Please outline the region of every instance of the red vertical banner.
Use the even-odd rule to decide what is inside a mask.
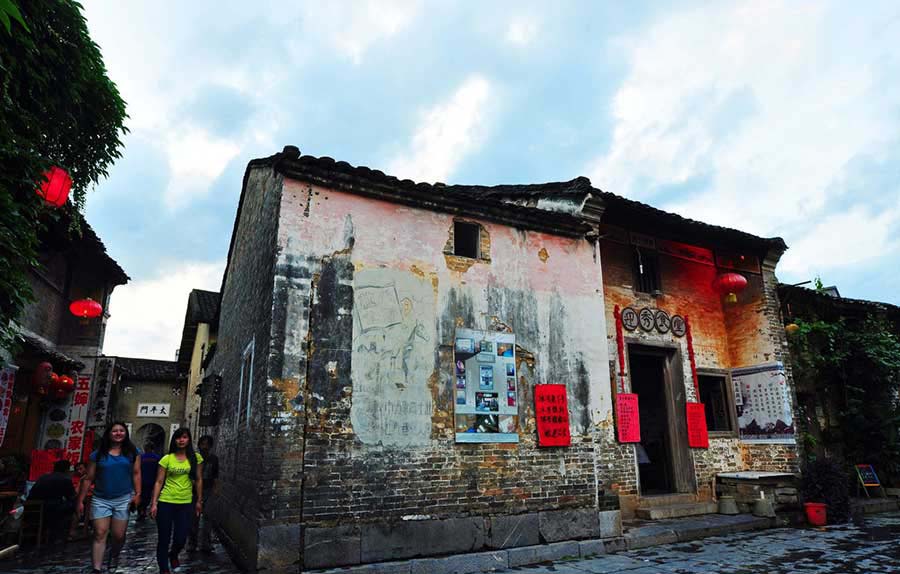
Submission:
[[[622,320],[620,308],[617,304],[614,308],[614,315],[616,332],[617,350],[619,369],[617,380],[617,392],[624,393],[625,389],[625,364],[624,341],[624,337]]]
[[[64,444],[66,453],[65,458],[69,460],[73,466],[82,460],[82,451],[89,405],[90,385],[90,376],[78,376],[76,384],[76,388],[73,396],[72,405],[70,410],[68,436]]]
[[[685,322],[686,338],[687,348],[692,377],[695,400],[699,403],[699,398],[698,377],[696,367],[695,353],[694,351],[691,324],[688,316],[684,317]]]
[[[2,446],[5,436],[9,418],[11,413],[12,399],[14,390],[16,373],[18,368],[11,365],[7,365],[0,369],[0,446]]]
[[[619,442],[624,443],[639,443],[641,439],[640,436],[640,425],[638,395],[633,393],[620,393],[616,395],[616,412],[618,435]]]
[[[62,449],[49,449],[45,450],[31,450],[31,460],[29,468],[29,481],[36,481],[39,477],[44,475],[53,471],[53,466],[55,462],[64,458],[65,451]]]
[[[699,403],[686,403],[686,411],[688,438],[689,447],[694,448],[709,448],[708,432],[705,414],[705,404]]]
[[[571,442],[568,412],[566,386],[562,384],[541,384],[535,386],[535,408],[539,445],[543,447],[554,446],[569,446]]]

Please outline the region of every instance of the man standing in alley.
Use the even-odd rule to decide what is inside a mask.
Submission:
[[[206,504],[215,493],[215,488],[219,472],[219,464],[218,457],[212,452],[214,443],[213,437],[209,435],[203,435],[198,442],[199,451],[204,460],[203,471],[203,502],[204,510],[201,514],[194,517],[188,547],[189,552],[198,548],[198,533],[199,535],[199,550],[207,553],[212,551],[211,532],[212,526],[205,510]]]

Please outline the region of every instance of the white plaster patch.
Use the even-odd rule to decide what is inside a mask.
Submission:
[[[353,384],[351,419],[354,431],[364,444],[403,447],[428,445],[431,433],[432,398],[428,383],[434,369],[434,353],[437,343],[435,328],[435,301],[431,284],[409,272],[391,269],[370,269],[357,272],[354,278],[354,324],[351,365],[351,376]]]

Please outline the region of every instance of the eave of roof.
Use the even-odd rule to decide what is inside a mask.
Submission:
[[[131,381],[162,382],[175,382],[177,375],[175,361],[170,361],[129,357],[116,357],[116,369],[122,373],[122,379]]]
[[[861,313],[883,313],[891,316],[900,319],[900,306],[882,302],[833,296],[826,293],[800,286],[785,284],[779,284],[778,289],[782,304],[787,304],[793,301],[804,300],[812,302],[827,308],[849,310]]]
[[[37,356],[45,359],[53,364],[58,371],[65,372],[60,366],[64,366],[71,370],[80,371],[85,368],[85,364],[78,360],[56,350],[53,345],[38,335],[28,330],[18,326],[19,331],[17,336],[24,346]]]

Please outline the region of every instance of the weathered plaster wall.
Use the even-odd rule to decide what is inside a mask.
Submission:
[[[422,553],[476,549],[489,544],[483,517],[564,509],[591,509],[596,525],[597,487],[594,460],[594,422],[608,418],[610,403],[600,267],[592,243],[503,227],[483,220],[482,259],[474,262],[447,254],[454,220],[451,216],[363,198],[287,180],[282,200],[272,341],[283,341],[283,363],[272,365],[272,420],[281,425],[274,439],[286,448],[281,481],[291,480],[283,469],[306,473],[302,501],[293,488],[279,489],[274,517],[283,523],[304,520],[307,566],[384,560]],[[512,329],[518,340],[520,422],[518,445],[458,445],[454,443],[452,353],[455,328]],[[566,449],[537,449],[531,391],[534,383],[567,383],[574,444]],[[425,531],[437,524],[465,530],[462,548],[400,548],[397,543],[411,526]]]
[[[715,267],[660,254],[659,259],[662,294],[656,297],[633,291],[632,246],[610,241],[601,241],[601,253],[604,269],[604,292],[611,373],[618,373],[617,350],[614,311],[615,306],[623,307],[662,309],[671,315],[679,314],[690,318],[697,369],[727,369],[758,364],[782,359],[783,346],[778,337],[783,335],[778,308],[773,306],[774,264],[762,275],[749,274],[749,283],[736,304],[724,305],[721,295],[712,287],[718,272]],[[699,497],[712,495],[712,482],[717,473],[746,469],[765,470],[795,470],[796,447],[789,445],[752,445],[741,442],[735,437],[711,436],[709,449],[691,449]],[[601,485],[622,495],[625,510],[638,504],[637,468],[631,445],[609,445],[616,455],[599,455],[608,462],[600,475]],[[682,357],[681,377],[688,400],[696,400],[689,364],[686,339],[638,329],[632,332],[625,331],[626,344],[677,345]]]

